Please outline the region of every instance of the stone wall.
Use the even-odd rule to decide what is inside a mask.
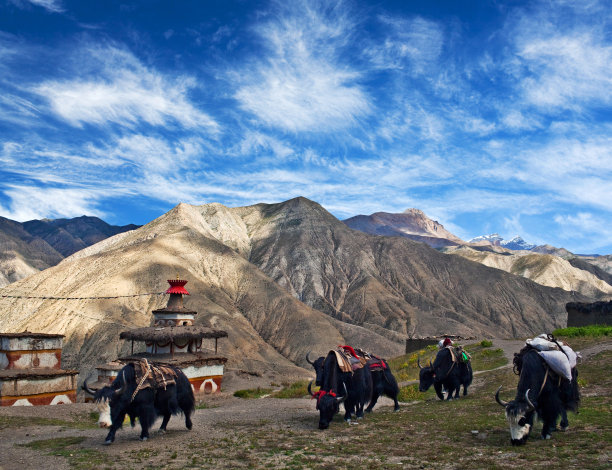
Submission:
[[[567,327],[576,327],[592,325],[605,325],[612,326],[612,301],[601,301],[599,302],[589,303],[571,302],[566,304],[566,309],[568,316]]]

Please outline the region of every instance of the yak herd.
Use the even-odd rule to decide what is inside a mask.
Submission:
[[[394,411],[399,410],[398,396],[399,386],[386,360],[349,346],[340,346],[326,355],[312,361],[307,353],[306,359],[316,372],[315,384],[320,389],[316,392],[312,392],[312,380],[308,385],[308,391],[316,403],[316,408],[319,412],[319,429],[327,429],[343,404],[345,412],[344,418],[347,422],[355,417],[359,419],[372,410],[380,396],[385,395],[394,401]],[[519,354],[515,354],[515,372],[520,375],[515,399],[507,403],[499,397],[501,386],[495,395],[495,400],[504,407],[510,429],[512,445],[519,445],[525,443],[537,414],[543,422],[542,438],[549,439],[560,414],[562,431],[568,426],[566,410],[576,411],[579,403],[576,367],[572,368],[572,381],[555,374],[533,348],[526,347]],[[126,416],[130,418],[133,427],[137,417],[141,426],[140,440],[148,440],[150,427],[158,416],[164,417],[160,429],[164,432],[171,415],[184,414],[187,430],[192,428],[191,416],[195,408],[194,394],[188,379],[179,368],[165,371],[173,377],[162,387],[150,386],[143,388],[136,374],[138,366],[128,362],[111,384],[98,390],[91,390],[85,381],[83,389],[94,396],[94,401],[103,404],[110,409],[110,429],[105,440],[107,445],[112,443]],[[433,386],[437,395],[441,400],[459,398],[461,385],[465,396],[473,375],[468,355],[446,343],[441,345],[434,361],[423,367],[419,361],[419,389],[422,393]]]

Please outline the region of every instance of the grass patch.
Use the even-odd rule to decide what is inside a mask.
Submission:
[[[309,381],[299,381],[294,383],[288,384],[283,384],[283,388],[279,391],[273,393],[271,397],[278,398],[302,398],[309,395],[307,388]]]
[[[410,402],[418,400],[424,400],[433,396],[434,395],[433,391],[432,393],[433,387],[425,393],[420,392],[418,384],[413,384],[402,387],[400,387],[400,391],[398,395],[398,400],[401,402]]]
[[[81,429],[86,429],[97,428],[98,413],[83,413],[78,415],[76,420],[72,421],[52,418],[30,417],[0,416],[0,429],[3,429],[15,427],[23,427],[32,426],[36,427],[41,426],[59,426],[64,428]]]
[[[260,398],[267,395],[270,395],[273,389],[257,387],[256,389],[251,389],[239,390],[233,393],[235,397],[247,399]]]
[[[556,337],[561,336],[567,338],[586,337],[584,336],[593,337],[612,336],[612,326],[600,325],[588,325],[590,326],[576,327],[571,327],[559,329],[553,331],[553,335]]]
[[[489,341],[483,341],[477,344],[467,345],[465,348],[472,356],[471,362],[473,371],[482,370],[490,370],[507,364],[508,362],[501,348],[491,348],[493,342]],[[490,343],[490,347],[486,345]]]
[[[388,361],[390,367],[398,382],[410,381],[419,379],[418,359],[420,358],[421,366],[428,366],[430,359],[433,363],[438,350],[437,345],[432,345],[416,352],[405,355],[399,356]],[[507,364],[507,360],[503,354],[503,350],[499,348],[491,349],[492,341],[484,340],[479,343],[464,346],[465,350],[472,356],[471,363],[474,371],[481,370],[490,370]]]
[[[71,467],[79,469],[84,469],[97,468],[112,464],[112,461],[106,454],[94,449],[81,448],[80,444],[87,438],[79,436],[74,436],[33,441],[22,446],[45,453],[48,455],[58,456],[67,459]]]

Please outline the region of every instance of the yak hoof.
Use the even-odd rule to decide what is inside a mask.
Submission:
[[[145,437],[140,437],[141,442],[142,441],[144,441],[148,440],[148,437],[144,436]]]
[[[167,432],[166,429],[162,428],[161,427],[158,431],[158,433],[165,434]]]
[[[561,426],[559,429],[560,432],[564,432],[568,429],[569,425],[567,426]]]
[[[111,440],[106,440],[103,445],[106,445],[107,446],[112,444],[114,442]]]
[[[396,412],[397,412],[401,409],[400,408],[399,406],[395,406],[393,411]]]
[[[547,435],[543,435],[540,437],[544,440],[548,440],[551,439],[552,435],[551,437],[551,434],[545,434]]]

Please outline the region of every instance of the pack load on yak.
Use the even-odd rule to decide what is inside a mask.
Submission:
[[[496,401],[505,408],[505,413],[509,424],[512,445],[520,445],[525,443],[533,426],[536,414],[543,422],[541,437],[549,440],[553,431],[557,429],[556,425],[559,415],[561,415],[560,430],[564,431],[568,428],[567,410],[577,411],[580,399],[577,381],[578,373],[575,363],[580,356],[567,345],[557,340],[550,334],[543,334],[533,339],[528,339],[520,352],[514,355],[514,371],[519,377],[515,399],[509,402],[502,401],[499,396],[501,385],[495,395]]]
[[[386,360],[374,354],[359,348],[355,348],[345,345],[343,346],[338,346],[337,351],[342,361],[346,361],[350,364],[354,364],[358,368],[362,368],[357,364],[356,359],[359,359],[359,364],[365,365],[369,369],[372,383],[370,403],[364,411],[370,413],[377,402],[379,397],[384,395],[390,398],[394,401],[394,411],[399,411],[399,405],[398,399],[399,391],[399,387],[395,378]],[[313,361],[309,357],[310,352],[306,356],[306,361],[313,366],[316,374],[316,378],[315,385],[321,386],[322,382],[325,357],[321,356]],[[346,366],[344,370],[349,370]]]
[[[399,411],[399,405],[398,399],[399,391],[399,387],[395,378],[386,360],[359,348],[355,348],[356,355],[365,361],[365,365],[369,368],[372,376],[372,396],[368,406],[364,411],[370,413],[376,404],[380,396],[385,395],[394,401],[394,411]]]
[[[317,383],[321,388],[316,394],[311,391],[312,381],[308,384],[308,390],[312,397],[317,399],[316,409],[320,412],[319,429],[327,429],[335,414],[339,412],[339,403],[344,403],[345,413],[344,420],[350,422],[352,415],[356,415],[357,419],[363,417],[365,405],[372,395],[372,375],[369,368],[365,367],[365,361],[362,362],[352,348],[339,346],[336,350],[330,350],[325,358],[319,358],[313,363],[307,358],[317,372]]]
[[[453,346],[452,341],[448,337],[438,343],[439,350],[433,363],[430,361],[429,365],[424,367],[420,365],[420,358],[416,361],[420,370],[419,377],[419,391],[426,392],[433,384],[437,397],[444,401],[443,389],[448,392],[447,399],[459,398],[460,387],[463,385],[463,396],[467,395],[467,388],[471,384],[473,376],[472,368],[470,363],[471,357],[461,346]]]
[[[105,441],[106,446],[110,444],[115,440],[115,432],[121,428],[127,414],[133,427],[137,416],[141,426],[140,440],[147,440],[149,436],[149,430],[158,416],[164,417],[159,430],[165,431],[171,415],[182,413],[185,418],[185,424],[189,431],[192,427],[191,415],[195,408],[195,400],[192,387],[187,377],[178,367],[151,363],[144,358],[140,361],[130,362],[125,365],[111,384],[96,391],[91,390],[85,381],[83,385],[83,389],[94,396],[94,402],[107,402],[110,408],[111,425]]]
[[[542,334],[535,338],[526,340],[526,345],[537,350],[539,355],[545,360],[547,364],[553,371],[571,381],[572,379],[571,371],[576,365],[581,353],[576,353],[570,346],[565,344],[561,341],[556,340],[551,334]]]

